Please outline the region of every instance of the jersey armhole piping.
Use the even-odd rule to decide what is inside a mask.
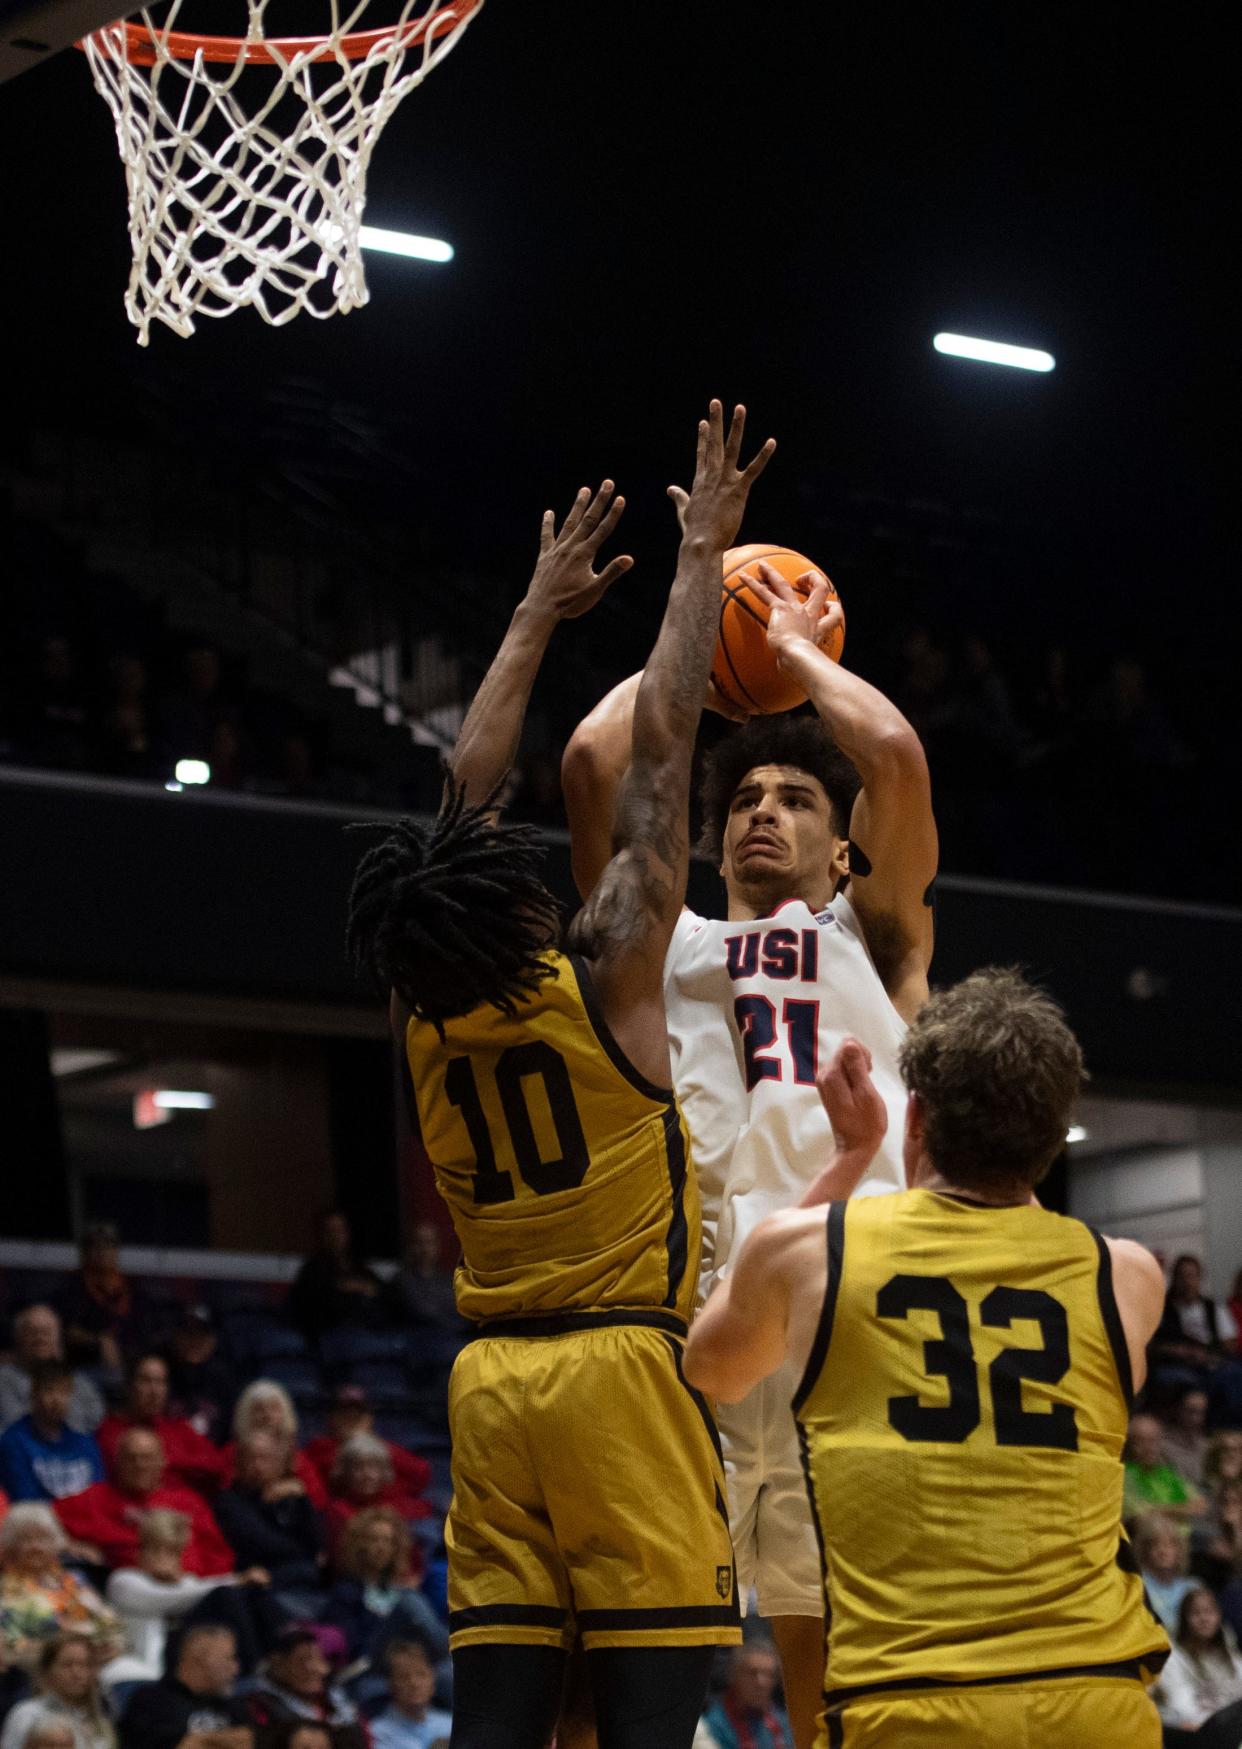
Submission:
[[[587,1017],[598,1042],[613,1066],[635,1090],[651,1101],[667,1106],[675,1097],[673,1087],[662,1088],[645,1078],[631,1062],[614,1037],[607,1023],[588,962],[579,954],[569,956]]]
[[[829,1205],[826,1227],[827,1275],[823,1302],[811,1350],[801,1379],[791,1403],[791,1409],[797,1415],[824,1369],[830,1344],[842,1271],[846,1202],[838,1201]]]
[[[1111,1253],[1104,1238],[1096,1229],[1088,1227],[1098,1252],[1097,1295],[1104,1326],[1114,1358],[1120,1386],[1128,1413],[1132,1407],[1134,1399],[1133,1379],[1129,1348],[1114,1291]]]

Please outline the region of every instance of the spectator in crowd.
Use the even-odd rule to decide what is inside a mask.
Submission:
[[[43,637],[34,682],[29,688],[17,728],[17,743],[24,754],[38,763],[61,769],[83,770],[88,762],[89,738],[89,702],[79,656],[69,638],[58,632]]]
[[[1198,1732],[1217,1712],[1242,1700],[1242,1663],[1231,1635],[1226,1632],[1217,1600],[1206,1587],[1193,1587],[1181,1603],[1172,1651],[1152,1694],[1166,1727]]]
[[[353,1324],[374,1327],[384,1322],[385,1311],[382,1280],[356,1255],[349,1220],[340,1210],[331,1210],[321,1219],[317,1249],[303,1262],[291,1286],[287,1303],[290,1317],[309,1337],[315,1338],[327,1329]]]
[[[1242,1481],[1226,1481],[1215,1484],[1209,1496],[1207,1513],[1194,1524],[1191,1535],[1191,1554],[1194,1571],[1203,1582],[1218,1591],[1236,1577],[1242,1576]]]
[[[0,1364],[0,1426],[7,1427],[31,1410],[32,1370],[39,1362],[65,1359],[61,1319],[56,1311],[46,1304],[36,1303],[26,1307],[13,1318],[11,1356]],[[79,1432],[92,1432],[104,1418],[104,1402],[96,1386],[83,1373],[75,1372],[66,1420],[69,1427]]]
[[[335,1584],[322,1611],[322,1620],[341,1629],[350,1658],[364,1657],[379,1663],[386,1645],[395,1640],[416,1639],[425,1645],[437,1661],[448,1652],[448,1635],[431,1606],[420,1593],[415,1580],[408,1524],[393,1508],[381,1506],[361,1510],[343,1527],[336,1561],[342,1577]]]
[[[78,1749],[78,1739],[72,1723],[45,1711],[28,1727],[17,1749]]]
[[[66,1537],[50,1506],[32,1502],[12,1506],[0,1527],[0,1641],[13,1661],[29,1670],[44,1643],[66,1633],[84,1636],[100,1649],[100,1656],[110,1656],[120,1649],[121,1627],[116,1617],[94,1589],[64,1564]]]
[[[307,1442],[303,1452],[322,1479],[325,1489],[329,1489],[341,1446],[356,1434],[374,1434],[374,1415],[365,1393],[359,1386],[346,1384],[337,1389],[330,1414],[327,1432]],[[393,1469],[395,1484],[401,1493],[413,1497],[421,1496],[432,1482],[432,1470],[426,1460],[386,1439],[384,1443]]]
[[[788,1717],[773,1701],[779,1673],[779,1661],[774,1647],[762,1641],[750,1641],[734,1648],[730,1657],[728,1683],[723,1693],[704,1715],[704,1728],[718,1749],[793,1749],[793,1739]]]
[[[234,1571],[234,1557],[205,1501],[192,1490],[165,1480],[163,1452],[158,1436],[147,1429],[134,1427],[122,1434],[116,1449],[113,1479],[94,1484],[81,1494],[57,1502],[56,1510],[65,1528],[76,1541],[95,1550],[98,1562],[112,1569],[137,1565],[139,1549],[139,1524],[142,1513],[161,1507],[186,1514],[192,1529],[183,1562],[188,1571],[203,1576],[225,1575]]]
[[[63,1323],[68,1356],[75,1364],[97,1368],[118,1376],[122,1373],[124,1349],[139,1342],[144,1313],[139,1296],[119,1267],[119,1237],[115,1227],[104,1222],[87,1228],[82,1239],[79,1268],[56,1300]]]
[[[1242,1430],[1223,1430],[1215,1433],[1209,1438],[1205,1453],[1203,1468],[1204,1483],[1209,1489],[1221,1482],[1242,1480]]]
[[[1229,1315],[1239,1335],[1234,1342],[1234,1353],[1242,1352],[1242,1268],[1235,1275],[1226,1305]]]
[[[1161,1423],[1151,1414],[1139,1413],[1131,1417],[1125,1455],[1124,1516],[1128,1520],[1152,1508],[1158,1508],[1179,1520],[1198,1516],[1204,1509],[1203,1497],[1162,1459],[1163,1431]]]
[[[50,1719],[68,1725],[73,1733],[74,1749],[116,1749],[117,1736],[96,1676],[95,1650],[90,1639],[74,1633],[45,1642],[38,1657],[38,1695],[18,1703],[9,1714],[0,1735],[0,1749],[26,1749],[32,1730]]]
[[[425,1500],[405,1494],[396,1483],[393,1466],[386,1443],[370,1434],[356,1434],[341,1445],[332,1474],[332,1496],[325,1516],[329,1548],[335,1551],[344,1528],[356,1513],[366,1508],[384,1505],[393,1507],[404,1520],[411,1521],[429,1517],[432,1509]]]
[[[248,1714],[256,1729],[256,1749],[268,1749],[294,1720],[312,1721],[331,1730],[333,1749],[368,1749],[367,1733],[352,1702],[329,1682],[330,1666],[316,1634],[308,1628],[292,1628],[280,1636],[267,1661],[267,1673],[247,1699]]]
[[[276,1433],[252,1432],[237,1442],[232,1483],[220,1492],[214,1503],[217,1520],[242,1567],[258,1566],[269,1570],[275,1584],[315,1584],[324,1548],[319,1517],[298,1477],[287,1473],[287,1454],[283,1440]]]
[[[433,1749],[433,1745],[449,1738],[452,1724],[451,1714],[432,1706],[437,1672],[424,1646],[419,1642],[397,1641],[388,1646],[385,1659],[391,1695],[389,1706],[372,1721],[371,1734],[375,1749]]]
[[[160,713],[172,760],[191,758],[210,761],[214,731],[219,722],[235,709],[226,696],[220,656],[210,644],[199,641],[190,645],[185,654],[182,681],[179,687],[162,700]]]
[[[294,1720],[273,1732],[274,1749],[332,1749],[333,1737],[331,1727],[311,1721]]]
[[[1150,1605],[1170,1635],[1174,1634],[1182,1600],[1193,1587],[1193,1581],[1188,1577],[1186,1541],[1183,1531],[1176,1521],[1160,1512],[1153,1511],[1139,1516],[1134,1525],[1133,1548],[1145,1585]]]
[[[185,1308],[173,1329],[170,1340],[170,1406],[202,1435],[217,1441],[230,1422],[242,1386],[233,1366],[219,1351],[219,1337],[212,1311],[208,1305],[200,1304]]]
[[[253,1749],[253,1735],[244,1703],[231,1697],[239,1668],[234,1636],[227,1628],[205,1624],[187,1628],[178,1641],[173,1668],[155,1683],[139,1687],[131,1695],[120,1718],[120,1749]]]
[[[103,1458],[93,1435],[75,1430],[68,1423],[76,1376],[64,1361],[54,1359],[36,1362],[30,1371],[31,1411],[11,1424],[0,1437],[0,1481],[10,1499],[20,1501],[49,1501],[73,1494],[104,1478]]]
[[[134,651],[122,651],[114,655],[108,663],[107,688],[100,728],[100,764],[104,771],[126,777],[139,778],[156,776],[161,768],[148,711],[146,663]]]
[[[431,1327],[451,1332],[465,1332],[467,1325],[456,1309],[453,1272],[444,1268],[442,1261],[442,1234],[433,1221],[419,1221],[413,1228],[402,1265],[388,1285],[387,1294],[397,1322]]]
[[[109,1578],[105,1595],[125,1631],[126,1650],[103,1671],[109,1688],[120,1682],[156,1680],[163,1673],[167,1640],[178,1623],[207,1622],[231,1628],[243,1666],[251,1669],[272,1636],[276,1613],[274,1604],[266,1608],[262,1592],[270,1576],[260,1569],[224,1576],[200,1577],[184,1572],[182,1561],[192,1528],[184,1514],[158,1508],[143,1515],[140,1526],[138,1565],[117,1570]]]
[[[304,1452],[298,1449],[299,1422],[291,1397],[284,1387],[272,1380],[260,1379],[247,1386],[237,1401],[233,1419],[233,1439],[221,1451],[221,1466],[225,1483],[230,1485],[235,1478],[237,1443],[254,1432],[270,1433],[280,1441],[284,1454],[283,1475],[296,1478],[302,1485],[312,1505],[320,1512],[328,1506],[328,1493],[315,1466]]]
[[[1208,1440],[1206,1429],[1208,1406],[1208,1394],[1197,1387],[1187,1387],[1181,1393],[1164,1433],[1163,1454],[1166,1460],[1188,1484],[1196,1488],[1204,1486],[1203,1466]]]
[[[1205,1383],[1210,1372],[1236,1348],[1238,1329],[1229,1311],[1202,1293],[1202,1266],[1195,1256],[1185,1253],[1175,1260],[1166,1299],[1164,1315],[1151,1344],[1152,1365],[1168,1378],[1181,1376],[1189,1383]]]
[[[159,1438],[164,1454],[166,1480],[206,1494],[214,1491],[222,1476],[220,1451],[185,1419],[167,1413],[170,1393],[169,1365],[161,1354],[149,1350],[136,1356],[128,1369],[125,1407],[108,1415],[98,1429],[98,1440],[108,1471],[113,1471],[118,1444],[128,1429],[145,1427]]]

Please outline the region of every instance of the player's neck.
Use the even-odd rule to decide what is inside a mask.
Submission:
[[[832,882],[818,883],[808,882],[807,887],[791,889],[786,886],[768,888],[748,887],[743,889],[729,886],[727,890],[727,921],[748,921],[771,916],[779,906],[793,900],[802,900],[813,913],[817,914],[828,906],[834,896]]]
[[[985,1207],[1008,1207],[1024,1205],[1032,1200],[1031,1193],[1020,1186],[1013,1185],[992,1191],[984,1190],[977,1186],[961,1186],[927,1163],[925,1170],[920,1170],[911,1188],[922,1189]]]

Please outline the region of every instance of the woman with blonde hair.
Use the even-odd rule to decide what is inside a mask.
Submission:
[[[335,1562],[341,1575],[330,1593],[321,1618],[343,1632],[351,1659],[365,1657],[378,1663],[386,1646],[395,1640],[415,1639],[426,1646],[432,1659],[442,1658],[448,1650],[448,1633],[419,1589],[414,1575],[409,1527],[399,1512],[390,1506],[381,1505],[359,1510],[342,1529]]]
[[[0,1527],[0,1641],[8,1660],[30,1670],[46,1642],[66,1632],[84,1636],[107,1657],[121,1647],[121,1624],[96,1591],[63,1564],[68,1538],[49,1505],[31,1502],[11,1506]]]
[[[233,1439],[221,1449],[221,1463],[224,1487],[231,1487],[236,1481],[237,1442],[256,1432],[268,1433],[282,1442],[286,1451],[285,1477],[289,1484],[298,1484],[317,1511],[324,1511],[328,1504],[328,1496],[316,1467],[298,1448],[299,1424],[296,1410],[288,1391],[273,1379],[258,1379],[247,1386],[238,1399],[233,1416]]]
[[[0,1735],[0,1749],[23,1749],[33,1731],[51,1720],[62,1721],[72,1729],[76,1749],[116,1749],[117,1737],[97,1679],[95,1647],[90,1637],[70,1633],[45,1642],[38,1658],[37,1680],[40,1693],[11,1709]]]

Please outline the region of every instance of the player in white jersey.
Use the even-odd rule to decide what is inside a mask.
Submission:
[[[666,993],[675,1083],[690,1130],[704,1207],[706,1288],[761,1219],[798,1201],[827,1160],[832,1141],[814,1077],[848,1033],[871,1051],[874,1077],[894,1120],[860,1194],[897,1190],[903,1184],[899,1141],[905,1101],[896,1060],[901,1037],[928,993],[937,843],[926,762],[917,736],[896,707],[868,683],[829,660],[820,647],[841,613],[819,584],[804,602],[766,565],[759,586],[770,606],[769,644],[803,686],[818,714],[757,718],[716,745],[705,769],[704,845],[718,861],[728,895],[726,922],[682,914],[666,959]],[[755,1585],[760,1612],[772,1619],[798,1749],[810,1749],[822,1683],[823,1631],[818,1551],[790,1406],[794,1383],[779,1375],[721,1414],[739,1583]],[[628,728],[636,680],[615,689],[580,727],[567,750],[564,777],[579,887],[589,892],[609,853],[612,798],[628,761]]]

